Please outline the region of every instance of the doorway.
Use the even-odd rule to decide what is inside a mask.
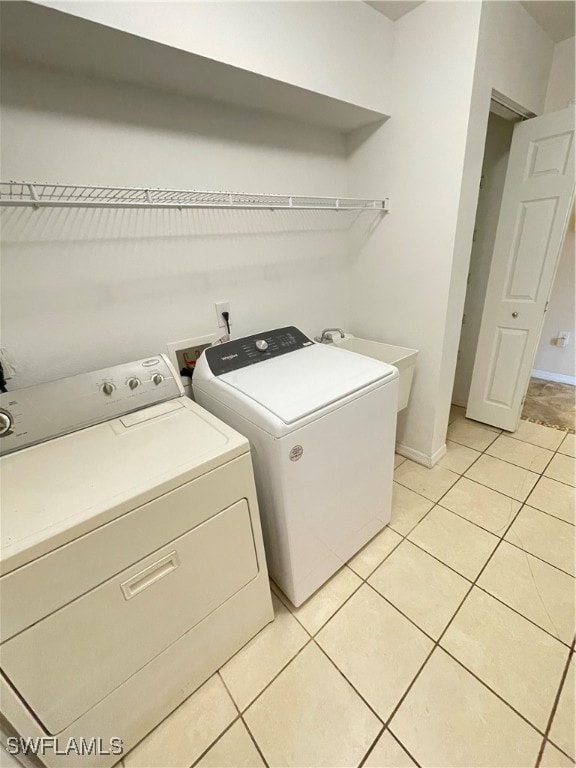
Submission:
[[[453,404],[466,408],[468,400],[489,276],[504,185],[514,126],[521,118],[511,113],[507,118],[493,111],[496,105],[492,102],[488,123],[479,194],[467,284],[466,294],[452,400]]]
[[[573,257],[565,252],[559,257],[573,189],[568,162],[572,153],[573,117],[565,111],[530,120],[514,130],[523,117],[493,101],[488,122],[480,188],[452,400],[454,404],[467,409],[473,419],[512,431],[518,424],[534,358],[546,358],[550,348],[569,347],[564,364],[571,359],[573,368],[574,321],[573,294],[574,275],[567,280],[566,271],[573,267]],[[551,334],[549,323],[541,324],[546,307],[561,301],[569,338],[566,342],[559,332]],[[531,411],[522,417],[571,430],[576,409],[572,408],[554,423],[549,406],[540,417],[534,415],[534,400],[532,396]],[[557,396],[558,385],[549,383],[537,391],[544,406],[544,393],[566,411],[567,393]],[[565,376],[558,381],[575,383],[574,378]],[[556,284],[550,294],[557,263]],[[570,311],[566,287],[573,301]],[[570,247],[570,234],[563,248]]]

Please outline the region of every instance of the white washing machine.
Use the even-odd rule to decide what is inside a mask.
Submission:
[[[301,604],[390,520],[399,372],[392,366],[330,345],[316,344],[294,327],[284,327],[206,349],[195,368],[193,387],[196,401],[250,439],[268,563],[272,578],[296,606]]]
[[[109,766],[120,759],[116,739],[121,739],[124,754],[272,619],[273,615],[248,440],[182,395],[182,385],[167,359],[159,356],[1,395],[0,424],[2,455],[0,579],[2,618],[0,629],[0,692],[3,745],[13,749],[17,738],[57,737],[55,743],[46,747],[42,761],[46,766]],[[98,753],[83,758],[69,749],[71,741],[99,739]]]

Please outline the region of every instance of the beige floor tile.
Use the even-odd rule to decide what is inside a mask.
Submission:
[[[503,541],[491,559],[478,581],[478,585],[565,643],[571,644],[574,632],[574,578],[523,551]]]
[[[238,719],[229,729],[204,756],[201,760],[195,764],[195,768],[259,768],[265,765],[256,748],[243,722]]]
[[[491,489],[463,477],[457,482],[441,500],[439,505],[452,511],[495,534],[501,537],[521,506],[520,502]]]
[[[394,468],[398,467],[401,464],[405,461],[406,461],[406,457],[402,456],[398,454],[395,454],[394,459]]]
[[[576,492],[573,487],[546,477],[541,477],[534,489],[527,500],[528,504],[572,524],[576,523]]]
[[[220,674],[239,708],[243,710],[299,651],[309,639],[308,635],[279,599],[273,595],[275,620],[267,626],[221,668]]]
[[[576,455],[576,436],[573,434],[567,434],[563,441],[558,449],[559,453],[570,456],[575,459]]]
[[[197,759],[237,716],[237,711],[221,680],[218,675],[214,675],[205,683],[134,748],[124,758],[125,768],[187,768]]]
[[[410,460],[406,460],[394,473],[395,480],[402,485],[433,501],[437,501],[458,479],[458,475],[450,470],[437,466],[430,468],[425,467]]]
[[[486,450],[487,454],[501,459],[528,470],[539,473],[543,472],[553,455],[552,451],[523,441],[514,439],[505,435],[500,435]]]
[[[491,456],[483,455],[465,474],[465,476],[497,491],[520,501],[524,501],[538,480],[538,474]]]
[[[500,431],[467,419],[461,417],[456,419],[448,426],[447,437],[448,439],[478,451],[484,451],[497,437]]]
[[[544,749],[540,764],[540,768],[570,768],[575,765],[574,760],[567,757],[549,742],[547,742]]]
[[[397,483],[393,483],[393,490],[391,520],[388,526],[401,535],[406,535],[425,515],[433,506],[434,504],[420,495]]]
[[[554,719],[549,734],[549,739],[557,746],[573,758],[576,758],[575,735],[575,718],[574,714],[576,710],[575,691],[576,686],[575,671],[575,663],[574,654],[572,654],[569,670],[563,686]]]
[[[535,765],[542,737],[529,725],[468,672],[438,647],[412,687],[390,724],[391,729],[420,765],[446,768],[485,767],[526,768]]]
[[[554,451],[557,450],[563,439],[565,433],[561,431],[525,420],[521,420],[517,430],[512,433],[508,433],[510,437],[519,440]]]
[[[552,460],[544,472],[544,475],[561,482],[574,486],[576,478],[575,477],[576,462],[572,457],[557,453]]]
[[[348,566],[363,579],[366,579],[375,569],[394,549],[402,540],[402,537],[389,527],[387,527],[374,537],[353,559],[349,561]]]
[[[478,588],[474,587],[455,617],[440,644],[533,724],[544,733],[566,661],[566,647],[512,610]]]
[[[525,505],[504,538],[511,543],[574,576],[576,572],[575,565],[575,551],[574,526],[529,506]]]
[[[470,587],[471,583],[407,540],[402,543],[383,563],[369,579],[369,583],[433,638],[438,638],[457,609]]]
[[[474,580],[499,542],[497,537],[438,505],[427,516],[410,534],[408,538],[413,542],[467,578]]]
[[[445,456],[436,465],[460,474],[463,474],[480,455],[480,452],[454,442],[447,439],[446,445],[447,451]]]
[[[365,768],[410,768],[417,766],[398,742],[387,729],[380,737],[364,764]]]
[[[269,765],[302,767],[323,766],[357,766],[379,733],[382,724],[316,645],[311,642],[291,663],[244,714],[246,722]]]
[[[464,407],[452,404],[450,409],[449,418],[449,423],[451,423],[458,418],[464,418],[465,416],[466,408]]]
[[[291,606],[290,609],[294,615],[310,634],[315,634],[342,605],[362,583],[361,579],[346,566],[338,572],[303,604],[297,608]]]
[[[318,634],[317,641],[356,689],[383,719],[389,716],[412,680],[433,646],[433,642],[371,588],[365,584]]]

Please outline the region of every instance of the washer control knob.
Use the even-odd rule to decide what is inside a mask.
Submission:
[[[135,390],[140,384],[141,383],[139,379],[135,377],[132,377],[128,379],[127,383],[129,387],[131,390]]]
[[[8,434],[12,431],[13,425],[13,419],[10,413],[4,409],[0,409],[0,438]]]
[[[155,373],[152,377],[152,381],[155,385],[159,385],[164,381],[164,377],[163,375],[159,373]]]
[[[101,390],[105,395],[109,396],[113,393],[115,389],[114,385],[110,382],[106,382],[102,385]]]
[[[257,339],[255,343],[256,348],[260,351],[263,352],[267,350],[269,345],[267,341],[263,339]]]

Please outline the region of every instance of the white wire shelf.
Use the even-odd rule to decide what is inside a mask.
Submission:
[[[318,197],[295,195],[177,190],[148,188],[112,187],[10,181],[0,183],[0,206],[66,207],[133,208],[193,208],[276,209],[335,210],[375,210],[381,212],[389,212],[389,198],[378,199]]]

